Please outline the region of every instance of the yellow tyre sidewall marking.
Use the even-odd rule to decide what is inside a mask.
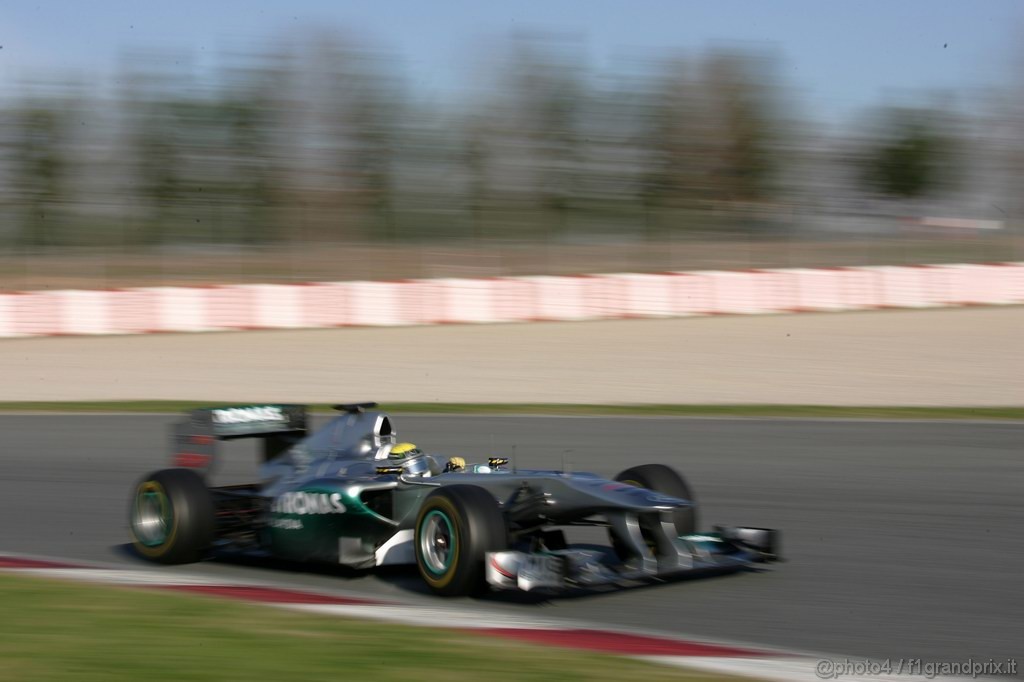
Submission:
[[[460,558],[463,551],[463,536],[460,522],[461,516],[453,504],[446,498],[440,497],[432,500],[429,505],[425,505],[421,510],[417,518],[417,531],[420,531],[425,515],[435,509],[446,514],[451,524],[455,539],[456,554],[452,559],[447,571],[439,578],[434,578],[428,570],[423,570],[420,556],[422,552],[421,544],[417,538],[416,547],[417,559],[421,574],[428,584],[436,588],[443,588],[450,584],[454,577],[458,567]]]
[[[171,527],[163,543],[155,546],[146,546],[133,534],[133,544],[136,550],[147,557],[158,557],[164,554],[173,546],[178,528],[178,518],[174,512],[169,497],[161,484],[156,481],[150,480],[140,484],[136,491],[135,504],[138,505],[143,494],[148,493],[156,494],[162,505],[167,505],[167,509],[161,509],[163,517],[167,518],[167,511],[170,511]]]

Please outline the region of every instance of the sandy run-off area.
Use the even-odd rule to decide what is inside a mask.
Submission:
[[[649,403],[767,403],[849,405],[1024,405],[1024,307],[619,321],[155,335],[145,336],[37,338],[0,341],[0,400],[194,399],[216,401],[341,401]]]

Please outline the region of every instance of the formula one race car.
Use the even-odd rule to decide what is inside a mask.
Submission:
[[[589,473],[514,469],[506,458],[492,457],[484,464],[469,464],[457,456],[443,464],[409,443],[399,443],[390,416],[373,410],[375,402],[335,406],[343,413],[310,434],[304,405],[258,405],[197,409],[174,427],[174,468],[159,470],[143,478],[134,491],[128,518],[135,548],[142,556],[164,563],[194,562],[219,549],[304,561],[328,562],[358,568],[414,563],[432,591],[445,595],[473,594],[487,588],[531,590],[630,584],[705,571],[732,571],[779,558],[777,530],[733,526],[697,534],[696,505],[684,479],[669,467],[653,464],[631,467],[611,481]],[[206,485],[219,441],[257,436],[264,444],[258,483],[216,487]],[[609,537],[608,549],[567,544],[563,527],[604,526]]]

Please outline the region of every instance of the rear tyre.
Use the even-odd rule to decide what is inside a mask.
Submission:
[[[426,497],[417,517],[414,535],[415,559],[421,576],[432,591],[443,596],[461,596],[475,594],[486,590],[485,567],[486,553],[506,549],[508,545],[507,528],[497,501],[486,489],[470,485],[452,485],[436,489]]]
[[[129,524],[134,547],[139,554],[154,561],[167,564],[189,563],[200,560],[213,541],[215,529],[215,512],[213,499],[203,480],[196,472],[186,469],[168,469],[155,472],[143,478],[137,485],[129,511]]]
[[[677,535],[695,534],[697,526],[697,510],[695,497],[690,487],[684,478],[672,468],[659,464],[648,464],[629,468],[618,474],[614,480],[626,484],[644,488],[666,495],[691,501],[693,506],[677,510],[672,514]],[[630,558],[630,551],[610,532],[611,544],[619,557],[624,560]],[[644,532],[645,520],[641,518],[641,531]],[[653,541],[648,538],[648,545],[653,549]]]

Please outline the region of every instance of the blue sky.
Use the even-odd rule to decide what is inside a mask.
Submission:
[[[696,52],[725,42],[771,48],[782,58],[784,80],[799,93],[804,109],[827,121],[845,117],[890,95],[916,89],[949,89],[966,92],[1010,83],[1024,74],[1013,74],[1015,63],[1024,73],[1024,50],[1015,46],[1024,36],[1024,3],[1017,0],[941,0],[838,1],[640,0],[613,2],[602,0],[544,0],[513,3],[482,0],[297,0],[273,2],[226,0],[155,2],[148,0],[58,0],[31,2],[0,0],[0,86],[62,70],[102,81],[111,77],[119,54],[132,47],[160,46],[189,51],[200,61],[223,50],[251,46],[314,26],[335,25],[399,56],[406,77],[428,95],[440,95],[473,79],[473,66],[486,62],[494,47],[516,30],[542,29],[570,36],[595,69],[611,69],[625,57],[635,58],[677,51]]]

